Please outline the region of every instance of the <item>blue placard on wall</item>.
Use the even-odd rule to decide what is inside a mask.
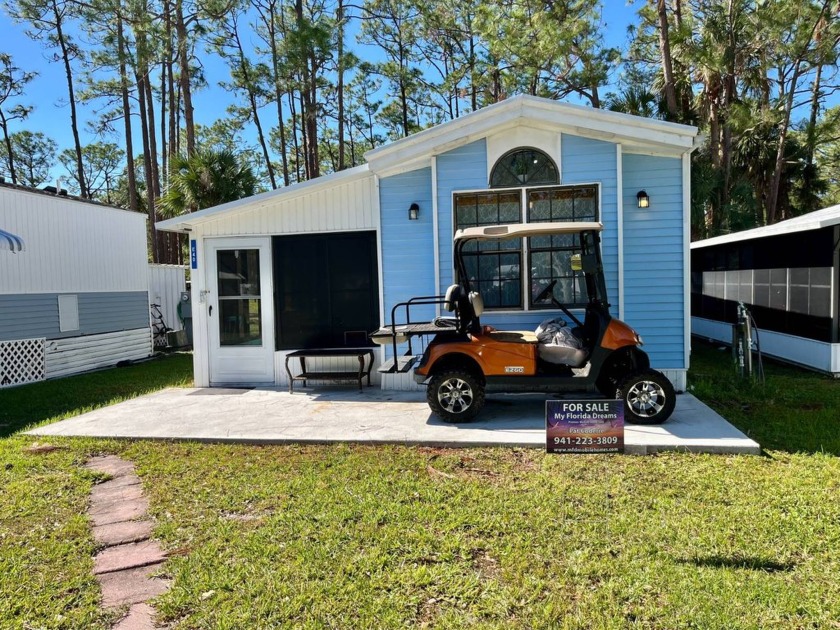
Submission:
[[[191,269],[197,269],[198,265],[197,264],[197,247],[196,240],[190,240],[190,253]]]

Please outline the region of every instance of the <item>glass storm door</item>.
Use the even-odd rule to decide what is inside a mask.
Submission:
[[[274,384],[274,333],[270,244],[270,239],[243,239],[223,239],[209,242],[207,286],[210,292],[208,303],[208,319],[210,350],[210,385],[259,384]]]

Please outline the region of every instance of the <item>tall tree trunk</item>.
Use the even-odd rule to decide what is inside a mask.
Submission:
[[[277,109],[279,139],[284,186],[288,187],[290,183],[290,178],[287,153],[285,124],[283,106],[283,92],[281,88],[280,58],[277,46],[276,13],[276,3],[272,1],[269,5],[269,13],[266,21],[270,42],[274,83],[275,101]]]
[[[662,64],[664,79],[664,91],[669,120],[673,121],[677,120],[677,99],[672,59],[670,46],[669,27],[666,0],[657,0],[657,8],[659,23],[659,36],[660,52],[662,59]]]
[[[8,122],[2,110],[0,110],[0,126],[2,126],[4,138],[4,143],[6,146],[10,176],[14,185],[17,181],[14,163],[14,159],[10,137],[8,130]]]
[[[773,174],[767,196],[767,224],[776,223],[779,219],[778,214],[781,183],[781,179],[784,169],[786,142],[795,93],[795,89],[801,70],[801,59],[795,64],[791,82],[791,88],[785,96],[785,105],[783,118],[779,126],[779,130]]]
[[[178,127],[179,95],[174,76],[175,54],[173,46],[172,7],[170,0],[165,0],[164,7],[165,66],[164,74],[168,88],[168,118],[167,123],[169,140],[167,154],[167,164],[171,163],[171,158],[179,153],[180,148],[178,141]],[[164,171],[168,182],[168,168]]]
[[[161,192],[161,181],[158,160],[157,141],[155,133],[156,122],[155,120],[154,103],[148,67],[146,69],[147,73],[144,79],[144,87],[146,94],[149,137],[149,148],[152,170],[152,178],[155,197],[159,199]]]
[[[136,77],[138,101],[141,123],[141,132],[144,149],[144,166],[146,185],[147,210],[153,237],[151,241],[152,247],[152,260],[156,263],[161,262],[161,256],[160,245],[157,238],[157,231],[154,224],[157,218],[152,170],[151,157],[149,147],[149,129],[147,117],[146,101],[145,78],[142,72],[138,69]]]
[[[183,101],[184,120],[186,133],[186,150],[188,155],[192,155],[195,151],[195,140],[194,111],[191,96],[188,34],[184,17],[182,0],[175,0],[175,26],[177,38],[177,47],[179,63],[181,97]]]
[[[126,173],[129,203],[129,208],[134,211],[139,210],[131,125],[131,107],[129,95],[129,88],[126,63],[126,54],[124,25],[120,7],[117,11],[117,28],[120,86],[123,109],[123,116],[126,152],[127,169]],[[154,227],[150,222],[148,227],[150,240],[153,236]]]
[[[345,156],[345,140],[344,75],[345,71],[344,64],[344,9],[343,0],[338,0],[337,13],[337,27],[338,31],[337,36],[337,105],[338,160],[338,171],[346,169]]]
[[[298,93],[299,105],[301,113],[300,117],[301,123],[301,142],[302,146],[304,169],[303,175],[307,180],[312,179],[310,165],[309,140],[308,142],[309,133],[308,122],[305,115],[306,109],[306,94],[308,94],[308,87],[304,86]]]
[[[302,82],[300,91],[302,124],[304,135],[304,148],[307,179],[313,179],[319,175],[318,155],[318,141],[316,108],[317,100],[314,52],[307,50],[301,57]],[[297,27],[299,32],[303,31],[305,23],[302,0],[295,0],[294,7]]]
[[[166,176],[168,169],[168,154],[167,125],[166,121],[167,117],[167,99],[166,60],[161,63],[160,70],[160,137],[161,141],[160,154],[161,166],[160,170],[163,175],[161,179],[161,184],[165,186]]]
[[[236,47],[239,58],[240,69],[251,109],[251,114],[258,133],[258,139],[264,158],[272,190],[277,188],[274,169],[270,159],[267,143],[259,115],[259,109],[256,97],[255,88],[249,69],[248,62],[243,49],[236,22],[234,20],[233,29],[233,42]]]
[[[78,129],[78,123],[74,88],[72,70],[70,62],[70,54],[62,27],[63,17],[58,7],[56,0],[52,0],[52,6],[56,23],[56,36],[62,52],[62,56],[67,82],[69,102],[71,113],[71,130],[73,135],[77,166],[77,173],[80,189],[80,196],[84,198],[90,198],[83,167],[83,158]]]
[[[471,33],[469,41],[469,58],[470,80],[471,84],[470,89],[470,101],[471,111],[477,111],[477,100],[478,88],[476,82],[476,64],[475,37]]]
[[[310,149],[311,173],[312,180],[320,176],[320,169],[319,146],[318,140],[319,136],[317,122],[318,124],[317,106],[318,108],[317,87],[317,71],[314,53],[310,57],[310,61],[311,65],[309,79],[309,97],[308,108],[309,112],[306,119],[308,127],[308,145]]]
[[[295,158],[295,177],[297,182],[302,181],[301,176],[301,171],[300,167],[301,163],[301,151],[298,133],[298,118],[294,94],[293,95],[293,90],[288,93],[288,97],[292,124],[292,141]],[[301,124],[301,133],[303,133],[303,129]]]

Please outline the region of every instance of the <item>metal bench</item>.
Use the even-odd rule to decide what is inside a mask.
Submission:
[[[289,380],[289,392],[292,393],[294,381],[302,381],[305,388],[308,380],[346,381],[358,381],[360,392],[363,387],[363,379],[367,377],[367,386],[371,385],[371,373],[374,357],[373,348],[364,347],[362,348],[324,348],[293,351],[286,355],[285,367]],[[311,364],[308,368],[306,359],[327,358],[338,358],[340,357],[357,357],[359,365],[358,370],[332,371],[323,371],[313,370]],[[290,361],[293,357],[299,359],[300,373],[293,376],[290,366]]]

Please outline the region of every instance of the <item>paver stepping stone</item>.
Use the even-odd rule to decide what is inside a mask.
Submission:
[[[144,520],[142,521],[125,521],[98,526],[93,527],[94,538],[98,544],[107,546],[118,545],[133,542],[137,542],[148,539],[152,531],[152,522]]]
[[[154,614],[154,609],[147,604],[143,603],[131,605],[128,615],[121,620],[114,626],[112,630],[157,630],[153,620]]]
[[[94,574],[101,574],[155,564],[159,564],[166,558],[157,542],[148,540],[107,547],[94,557]]]
[[[91,503],[88,513],[94,523],[93,532],[96,542],[105,547],[94,557],[94,572],[101,586],[103,607],[131,605],[128,614],[115,625],[113,630],[154,630],[154,609],[146,601],[165,592],[170,587],[170,580],[152,577],[159,569],[166,556],[157,542],[149,539],[152,529],[152,522],[144,518],[149,506],[132,463],[115,456],[94,457],[86,464],[87,468],[108,474],[113,478],[97,485],[91,490]]]
[[[102,590],[103,598],[102,603],[104,607],[113,607],[128,604],[142,603],[167,591],[170,584],[169,580],[150,577],[160,568],[159,564],[98,575]]]
[[[91,500],[94,505],[111,502],[143,498],[143,490],[141,484],[123,485],[112,485],[111,480],[94,486],[91,492]]]
[[[134,472],[134,465],[133,463],[112,455],[96,457],[89,460],[87,464],[87,468],[99,471],[115,477],[121,476],[125,474]]]
[[[133,500],[104,503],[98,506],[92,506],[89,513],[95,525],[97,526],[138,519],[145,515],[148,508],[148,500],[143,498]]]

